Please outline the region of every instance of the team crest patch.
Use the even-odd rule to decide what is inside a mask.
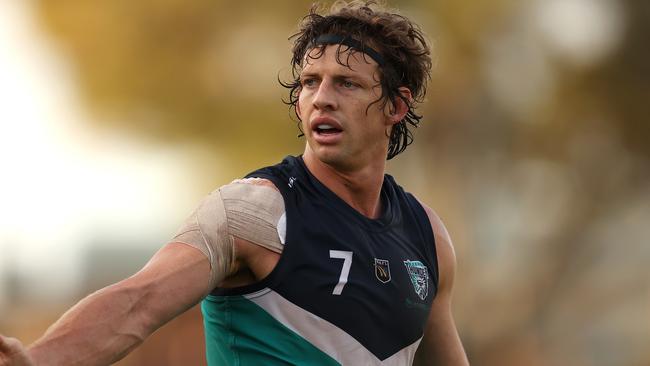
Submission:
[[[390,271],[389,262],[388,260],[380,259],[375,258],[374,261],[375,274],[377,278],[380,282],[385,283],[389,282],[391,279]]]
[[[415,261],[406,260],[404,263],[408,272],[415,291],[422,301],[427,297],[428,293],[428,284],[429,276],[428,272],[427,267],[423,265],[421,261]]]

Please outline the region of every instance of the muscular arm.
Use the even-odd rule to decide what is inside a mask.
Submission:
[[[444,225],[438,216],[428,207],[423,205],[429,217],[434,233],[438,258],[439,276],[439,285],[437,294],[432,304],[423,339],[416,354],[414,365],[420,366],[427,365],[469,365],[468,361],[457,331],[453,318],[451,308],[451,302],[456,262],[455,254],[450,237]]]
[[[273,183],[256,179],[239,181],[237,186],[227,185],[209,195],[183,226],[178,236],[158,252],[141,271],[131,277],[88,296],[63,315],[44,335],[26,350],[19,341],[0,335],[0,366],[46,365],[106,365],[121,359],[155,330],[199,301],[218,283],[248,264],[251,248],[259,248],[249,241],[236,238],[233,234],[239,233],[259,245],[278,251],[281,247],[275,225],[283,209],[282,196],[274,189],[267,188]],[[246,213],[254,207],[259,217],[251,222]],[[265,266],[256,262],[256,268]],[[254,185],[260,189],[251,189]]]
[[[180,243],[171,243],[162,248],[141,271],[129,278],[91,294],[68,311],[55,323],[46,332],[43,336],[28,348],[28,355],[36,365],[105,365],[110,364],[122,358],[143,341],[148,335],[168,321],[197,303],[208,292],[209,263],[205,256],[196,249]]]

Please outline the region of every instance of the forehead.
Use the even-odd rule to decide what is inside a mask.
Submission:
[[[323,47],[316,47],[309,50],[305,55],[303,62],[302,73],[309,72],[314,72],[324,70],[332,70],[343,71],[350,73],[373,76],[378,69],[378,64],[369,56],[345,45],[328,45]]]

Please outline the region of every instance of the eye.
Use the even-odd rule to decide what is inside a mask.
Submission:
[[[357,85],[354,83],[348,80],[346,80],[342,82],[342,86],[347,89],[351,89],[356,87]]]
[[[316,84],[316,79],[312,78],[306,78],[302,80],[301,81],[301,85],[304,87],[308,87],[315,86]]]

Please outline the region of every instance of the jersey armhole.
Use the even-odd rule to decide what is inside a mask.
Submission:
[[[434,266],[433,271],[435,290],[437,294],[439,283],[439,276],[437,252],[435,236],[431,222],[424,207],[422,205],[412,194],[408,193],[406,194],[409,199],[409,204],[416,216],[422,237],[425,241],[424,250]]]

